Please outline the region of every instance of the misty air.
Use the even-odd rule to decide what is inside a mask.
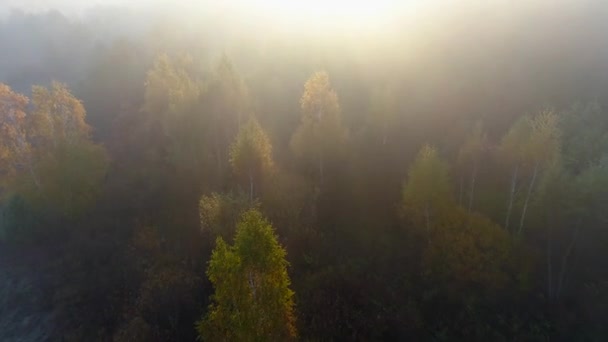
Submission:
[[[601,0],[489,0],[377,0],[373,1],[189,0],[3,0],[0,7],[0,341],[114,341],[119,342],[230,341],[607,341],[608,331],[608,3]]]

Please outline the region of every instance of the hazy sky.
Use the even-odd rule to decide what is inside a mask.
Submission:
[[[52,9],[56,9],[66,13],[79,13],[89,8],[101,5],[104,6],[112,6],[116,5],[127,6],[155,5],[168,2],[165,0],[89,0],[85,1],[79,0],[0,0],[0,12],[6,12],[13,8],[35,11],[41,11]]]

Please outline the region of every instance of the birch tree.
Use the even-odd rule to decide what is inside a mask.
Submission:
[[[304,92],[300,100],[302,115],[300,125],[292,137],[291,142],[291,147],[294,152],[304,163],[309,165],[312,169],[316,169],[316,173],[320,183],[323,183],[326,165],[329,160],[336,157],[347,137],[347,131],[341,124],[341,111],[336,92],[331,87],[328,74],[324,72],[315,72],[304,85]]]
[[[196,325],[199,335],[206,340],[243,341],[260,341],[264,340],[281,341],[293,340],[296,336],[293,291],[289,290],[290,282],[287,270],[286,252],[278,242],[272,226],[257,210],[250,210],[242,215],[237,227],[236,235],[233,246],[226,244],[222,238],[218,238],[209,263],[207,274],[215,290],[207,316]]]

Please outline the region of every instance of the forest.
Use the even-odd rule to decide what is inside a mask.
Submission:
[[[0,341],[604,341],[608,339],[608,6],[602,0],[462,1],[411,1],[377,25],[333,20],[317,24],[268,14],[207,5],[101,5],[76,12],[58,0],[56,8],[0,7]]]

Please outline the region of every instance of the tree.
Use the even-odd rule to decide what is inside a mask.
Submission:
[[[438,284],[449,284],[449,291],[461,295],[471,289],[476,289],[472,292],[497,290],[503,287],[508,279],[505,269],[510,260],[510,242],[509,235],[497,225],[483,216],[476,213],[469,213],[463,208],[456,206],[452,206],[437,219],[430,244],[423,254],[422,260],[425,272]]]
[[[52,155],[41,160],[39,169],[43,177],[43,183],[41,197],[36,196],[45,203],[51,204],[54,209],[69,217],[75,217],[93,204],[102,191],[101,187],[107,173],[109,162],[109,157],[103,147],[89,142],[83,142],[79,144],[70,145],[64,144],[60,145]]]
[[[249,93],[245,83],[238,74],[228,56],[224,54],[221,57],[216,67],[214,75],[209,85],[204,101],[205,107],[210,112],[209,125],[209,144],[212,148],[217,168],[217,175],[221,178],[224,172],[224,165],[227,160],[231,143],[250,113],[251,107]]]
[[[419,217],[423,217],[426,228],[429,233],[431,229],[431,217],[438,213],[453,201],[449,181],[448,168],[447,164],[440,159],[435,148],[429,145],[424,145],[419,152],[417,157],[410,168],[407,180],[403,188],[403,202],[407,210]]]
[[[216,291],[207,316],[196,325],[200,336],[207,340],[244,341],[277,340],[290,340],[296,337],[293,297],[293,293],[289,288],[290,281],[287,272],[288,263],[285,259],[286,252],[279,244],[270,224],[257,210],[251,210],[243,214],[238,224],[234,245],[228,246],[222,238],[218,238],[207,270],[207,274]]]
[[[230,151],[230,162],[235,173],[241,178],[247,179],[249,186],[250,201],[253,201],[254,195],[254,191],[262,183],[262,178],[270,172],[273,166],[272,153],[272,147],[268,137],[255,118],[251,118],[248,123],[241,128],[232,145]]]
[[[458,161],[462,169],[467,169],[471,174],[467,177],[469,181],[468,202],[468,211],[471,212],[473,204],[478,171],[480,161],[484,152],[487,147],[487,136],[483,130],[482,123],[477,121],[472,131],[466,139],[459,152]],[[461,185],[459,199],[459,201],[462,205],[462,197],[464,193],[463,186],[463,182],[464,176],[461,176]]]
[[[32,100],[33,110],[31,113],[31,124],[29,136],[33,146],[42,154],[47,151],[49,145],[56,148],[62,144],[71,145],[77,144],[90,137],[91,127],[85,122],[86,112],[84,107],[81,102],[72,95],[66,85],[54,81],[49,89],[41,86],[34,86],[32,89]]]
[[[63,215],[74,216],[80,213],[94,201],[107,170],[108,158],[104,148],[90,141],[90,127],[85,121],[86,112],[81,102],[73,96],[65,85],[55,82],[48,88],[37,86],[32,87],[31,111],[26,112],[27,97],[15,94],[6,86],[0,87],[3,105],[0,109],[2,136],[0,140],[0,160],[10,192],[23,196],[30,204],[35,203],[54,208]]]
[[[26,112],[29,99],[23,95],[13,92],[11,88],[6,85],[0,83],[0,174],[4,179],[9,181],[21,172],[27,172],[31,175],[37,186],[39,186],[39,181],[33,163],[31,152],[31,146],[28,140],[28,120]]]
[[[143,110],[146,115],[145,123],[149,134],[155,134],[154,139],[162,142],[161,147],[165,149],[164,153],[158,152],[162,162],[168,162],[183,175],[187,175],[190,179],[199,173],[203,163],[204,149],[203,138],[205,132],[203,118],[199,110],[199,103],[202,90],[198,82],[190,76],[188,70],[192,63],[190,56],[186,55],[179,58],[172,58],[162,53],[157,58],[152,69],[148,71],[145,86]]]
[[[315,72],[304,85],[304,92],[300,100],[302,114],[301,123],[291,139],[291,148],[300,159],[310,166],[316,165],[319,181],[323,183],[325,164],[333,158],[336,158],[341,146],[347,138],[347,132],[341,123],[341,111],[336,92],[331,87],[328,74],[324,72]]]
[[[505,222],[504,226],[507,231],[510,229],[510,221],[518,183],[518,179],[521,165],[524,161],[524,156],[525,144],[530,134],[529,118],[523,117],[516,121],[502,140],[499,150],[502,158],[509,166],[513,168],[512,173]]]
[[[608,148],[608,119],[606,114],[602,107],[596,102],[593,102],[584,104],[578,103],[560,114],[560,128],[562,132],[563,162],[565,167],[574,174],[578,174],[598,161]]]
[[[235,193],[212,193],[209,195],[203,195],[199,202],[199,215],[201,232],[209,234],[211,238],[221,237],[224,239],[231,239],[234,237],[235,227],[239,219],[243,213],[252,208],[256,208],[257,204],[250,201],[249,197],[246,193],[239,192]]]
[[[546,109],[533,116],[526,116],[517,121],[503,140],[501,148],[504,157],[513,167],[513,172],[505,225],[505,229],[509,230],[509,223],[518,184],[518,174],[522,169],[529,174],[528,186],[526,190],[517,233],[519,236],[522,232],[529,204],[534,192],[540,174],[560,159],[560,133],[557,116],[552,110]]]
[[[559,161],[560,155],[560,132],[558,124],[558,118],[553,111],[546,109],[535,116],[530,123],[532,129],[532,133],[529,143],[529,148],[527,152],[527,159],[533,166],[532,177],[529,183],[521,216],[518,234],[522,233],[525,219],[530,199],[533,193],[539,173],[550,167],[555,163]]]

